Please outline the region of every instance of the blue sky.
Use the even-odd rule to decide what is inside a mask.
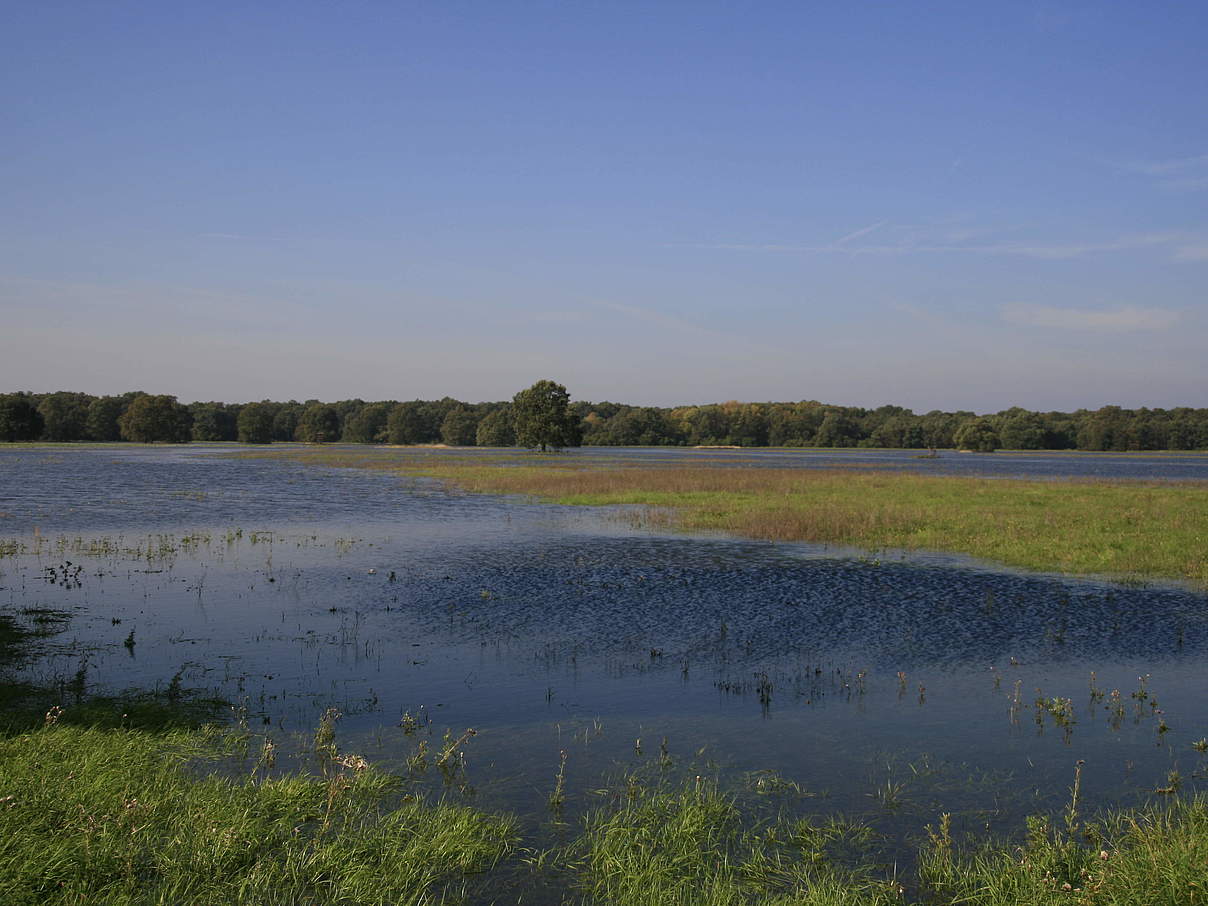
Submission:
[[[543,376],[564,382],[574,397],[659,405],[740,399],[971,409],[1208,405],[1208,4],[1188,3],[305,3],[213,4],[8,3],[0,17],[0,78],[5,136],[0,148],[0,389],[154,390],[190,399],[505,398]]]

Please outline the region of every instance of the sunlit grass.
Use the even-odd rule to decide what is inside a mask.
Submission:
[[[586,461],[571,456],[540,459],[510,451],[479,452],[471,455],[380,451],[291,451],[287,454],[313,464],[383,469],[438,478],[470,491],[529,495],[549,502],[589,506],[632,505],[654,508],[649,518],[689,530],[718,530],[750,538],[835,544],[872,550],[901,549],[962,553],[1025,569],[1122,578],[1172,578],[1208,585],[1208,484],[1073,480],[1037,481],[918,475],[900,471],[841,470],[723,467],[703,465],[627,466],[617,461]]]
[[[789,822],[754,829],[744,826],[742,813],[733,801],[705,784],[679,792],[646,794],[618,809],[589,816],[582,836],[567,851],[572,875],[591,903],[630,906],[728,906],[757,903],[773,906],[873,906],[901,902],[895,880],[876,877],[869,869],[846,866],[827,849],[861,844],[871,833],[865,828],[836,821],[817,826],[809,821]]]
[[[199,730],[150,731],[91,728],[54,724],[0,741],[0,902],[7,904],[77,903],[422,904],[453,900],[468,877],[494,865],[513,846],[514,822],[464,807],[428,803],[399,795],[397,780],[371,768],[348,769],[326,778],[299,775],[257,780],[200,775],[186,763],[216,754],[218,736]]]

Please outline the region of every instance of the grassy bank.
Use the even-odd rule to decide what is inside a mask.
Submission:
[[[47,726],[0,741],[0,901],[9,904],[74,903],[366,903],[417,904],[442,901],[459,891],[466,880],[495,864],[514,845],[513,821],[462,807],[426,803],[398,795],[398,780],[350,758],[327,778],[304,776],[233,780],[186,769],[187,763],[222,754],[221,736],[213,731],[110,729],[60,725],[52,720]]]
[[[1123,482],[1002,480],[880,471],[775,469],[669,465],[635,467],[554,457],[542,462],[516,455],[420,454],[404,450],[361,452],[294,450],[279,454],[322,465],[365,467],[438,478],[470,491],[529,495],[550,502],[578,505],[637,505],[653,508],[649,518],[692,530],[720,530],[749,538],[836,544],[872,550],[903,549],[962,553],[1025,569],[1087,575],[1180,579],[1208,587],[1208,484]]]

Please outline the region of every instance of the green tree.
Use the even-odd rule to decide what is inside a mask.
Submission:
[[[274,422],[276,413],[272,404],[267,402],[245,404],[240,411],[237,422],[239,443],[264,444],[271,443],[274,438]]]
[[[558,449],[570,446],[578,446],[580,442],[579,426],[570,409],[569,395],[565,387],[550,380],[540,380],[528,389],[518,393],[513,397],[512,413],[517,445],[541,450]]]
[[[954,443],[958,449],[980,452],[992,452],[999,447],[999,439],[990,420],[985,418],[974,418],[966,421],[959,426],[954,435]]]
[[[94,441],[106,442],[117,441],[121,438],[119,420],[126,407],[126,402],[122,397],[104,396],[92,400],[89,405],[85,424],[88,438]]]
[[[329,405],[316,402],[307,406],[298,423],[297,436],[299,440],[309,443],[325,443],[338,440],[340,436],[340,426],[338,413],[335,408]]]
[[[143,394],[135,398],[119,420],[122,438],[133,442],[148,443],[156,442],[187,443],[191,436],[191,416],[188,408],[178,402],[175,396]]]
[[[273,441],[289,442],[295,440],[298,424],[305,407],[293,399],[285,403],[273,403],[265,400],[265,404],[273,406],[275,410],[273,421]]]
[[[820,447],[855,447],[860,439],[860,429],[855,419],[842,410],[833,409],[826,412],[814,438],[814,445]]]
[[[479,422],[476,434],[476,446],[503,447],[515,445],[515,435],[510,408],[500,408],[490,412]]]
[[[387,438],[387,422],[393,404],[388,402],[366,404],[346,419],[342,440],[346,442],[368,444],[384,442]]]
[[[195,402],[189,406],[193,418],[192,437],[194,441],[210,442],[221,441],[231,441],[237,439],[237,427],[238,407],[219,402]]]
[[[473,446],[476,442],[479,419],[474,413],[463,407],[458,407],[449,411],[442,422],[441,429],[442,442],[451,446]]]
[[[60,442],[84,440],[86,436],[86,424],[89,407],[92,397],[84,393],[66,392],[56,392],[45,396],[39,404],[38,408],[44,422],[43,436],[45,440]]]
[[[429,431],[428,404],[420,400],[399,403],[391,410],[387,422],[387,431],[389,443],[396,445],[409,445],[430,442]]]
[[[30,396],[23,393],[0,395],[0,441],[10,442],[35,440],[41,435],[43,428],[43,418]]]

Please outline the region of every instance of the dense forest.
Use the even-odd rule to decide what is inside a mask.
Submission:
[[[1004,449],[1072,449],[1093,451],[1182,450],[1208,449],[1208,408],[1124,409],[1114,406],[1071,412],[1036,412],[1015,408],[984,416],[965,411],[916,413],[890,404],[872,410],[807,401],[792,403],[728,403],[662,408],[578,401],[569,404],[580,442],[586,445],[701,445]],[[278,441],[509,446],[517,443],[512,402],[468,403],[453,399],[367,402],[359,399],[330,402],[179,403],[175,397],[137,392],[99,397],[77,392],[0,394],[0,441],[126,441],[149,442],[234,441],[258,444]]]

